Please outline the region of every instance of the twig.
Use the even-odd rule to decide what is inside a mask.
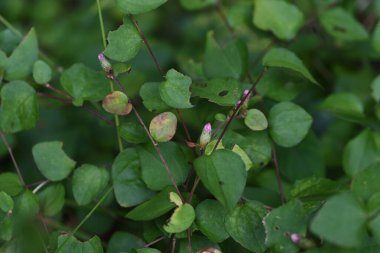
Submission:
[[[191,228],[188,228],[187,231],[188,248],[188,253],[192,253],[192,249],[191,234]]]
[[[241,107],[247,99],[255,89],[257,85],[262,79],[265,75],[267,71],[267,66],[266,68],[265,66],[260,75],[255,82],[253,82],[251,87],[248,93],[244,96],[242,98],[239,103],[235,106],[231,115],[228,119],[226,124],[223,129],[222,132],[217,140],[217,141],[213,149],[213,153],[216,149],[216,148],[222,139],[227,130],[229,126],[232,122],[237,113],[240,109]]]
[[[6,147],[11,158],[13,164],[15,168],[19,178],[21,182],[25,189],[26,188],[27,188],[26,184],[23,178],[20,170],[16,160],[15,158],[11,147],[6,139],[6,138],[3,132],[1,130],[0,133],[0,137],[2,140],[2,141]]]
[[[222,20],[225,25],[233,37],[235,37],[235,31],[234,29],[229,22],[227,17],[225,13],[223,4],[218,0],[216,4],[216,8],[218,12],[218,13]]]
[[[283,204],[286,202],[284,193],[283,188],[283,186],[281,178],[280,171],[277,158],[276,150],[274,144],[272,147],[272,158],[274,165],[276,173],[276,177],[279,190],[280,199],[282,204]]]
[[[160,159],[164,166],[168,176],[176,190],[177,193],[180,197],[183,202],[184,202],[183,196],[182,195],[171,172],[165,159],[162,154],[159,144],[154,140],[143,120],[138,112],[131,102],[132,106],[132,109],[140,124],[142,126],[150,140],[154,147]],[[110,79],[114,81],[119,88],[124,94],[128,96],[128,94],[126,90],[115,75],[111,72],[108,76]]]
[[[147,48],[155,64],[157,70],[163,79],[165,79],[165,75],[157,59],[144,33],[141,29],[138,24],[138,22],[134,17],[133,15],[130,15],[130,18],[133,24],[138,32],[140,36]],[[193,142],[189,132],[188,129],[188,128],[184,120],[180,109],[176,109],[176,111],[182,124],[186,137],[187,141],[189,142]]]
[[[165,236],[162,236],[144,245],[143,248],[147,248],[165,239]]]
[[[35,194],[43,187],[48,183],[49,183],[49,180],[46,180],[42,182],[33,190],[33,194]]]

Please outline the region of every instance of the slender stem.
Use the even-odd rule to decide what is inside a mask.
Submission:
[[[225,25],[233,37],[235,37],[235,32],[233,27],[231,26],[225,13],[223,4],[218,0],[216,4],[216,8],[218,12],[218,13],[222,20]]]
[[[2,141],[6,147],[11,158],[13,164],[15,168],[19,178],[22,184],[26,189],[27,187],[24,180],[19,167],[13,153],[12,149],[7,140],[3,132],[1,130],[0,132],[0,137],[2,140]]]
[[[188,197],[187,202],[190,203],[192,202],[192,199],[195,191],[200,181],[200,177],[198,175],[195,180],[192,188]]]
[[[22,36],[22,34],[10,23],[0,14],[0,22],[7,28],[19,37],[21,38]]]
[[[276,150],[274,144],[272,147],[272,158],[276,173],[276,177],[279,190],[280,200],[283,205],[286,202],[284,193],[283,186],[281,178],[280,171],[277,158]]]
[[[191,233],[191,228],[188,228],[187,231],[188,248],[188,253],[192,253],[192,248]]]
[[[140,36],[147,48],[149,52],[155,63],[157,69],[161,76],[164,78],[164,73],[150,45],[143,32],[140,28],[137,21],[132,14],[131,16],[130,14],[130,18],[136,29],[140,35]]]
[[[33,194],[35,194],[42,188],[47,184],[49,183],[49,180],[46,180],[42,182],[33,190]]]
[[[69,238],[75,235],[75,234],[82,226],[92,215],[96,210],[104,201],[109,194],[110,194],[113,189],[114,188],[110,187],[96,204],[89,212],[85,217],[74,229],[62,243],[58,248],[56,252],[59,253],[62,249],[64,245],[68,242]]]
[[[239,103],[235,106],[231,115],[227,120],[227,122],[222,131],[222,132],[217,140],[217,141],[213,149],[214,152],[216,148],[222,139],[227,130],[229,126],[232,122],[237,113],[240,109],[241,107],[247,99],[255,89],[257,85],[262,79],[265,75],[267,71],[267,66],[266,68],[265,66],[260,75],[255,82],[253,82],[251,87],[248,93],[244,96],[242,98]]]
[[[99,22],[100,26],[102,39],[103,49],[105,49],[107,45],[106,36],[105,31],[103,18],[101,4],[100,5],[100,0],[96,0],[97,2],[97,9],[99,18]],[[118,115],[114,115],[114,120],[116,127],[117,140],[120,152],[124,149],[123,144],[121,137],[120,129],[119,128],[120,124],[120,120]],[[110,90],[113,91],[114,91],[114,87],[112,82],[110,80]]]
[[[165,239],[165,236],[162,236],[144,245],[143,248],[147,248]]]
[[[144,33],[141,29],[138,24],[138,22],[134,17],[133,15],[130,15],[130,18],[135,27],[148,50],[150,55],[154,62],[157,70],[163,79],[165,79],[165,75],[150,45]],[[180,109],[176,109],[176,111],[182,124],[186,137],[187,141],[192,142],[193,142],[189,132],[188,129],[188,128],[184,120]]]
[[[159,144],[154,140],[143,120],[138,112],[131,102],[132,106],[132,109],[138,120],[140,124],[143,128],[149,138],[155,149],[160,159],[163,164],[168,176],[176,190],[177,194],[180,196],[182,201],[184,202],[183,196],[182,195],[177,185],[173,175],[170,170],[168,165],[165,159],[162,154]],[[124,94],[128,96],[128,94],[126,90],[114,74],[110,73],[109,78],[115,82],[119,88]]]
[[[46,86],[45,87],[53,91],[54,92],[63,96],[66,98],[71,100],[72,99],[70,95],[67,93],[61,90],[56,88],[48,83],[44,85]]]

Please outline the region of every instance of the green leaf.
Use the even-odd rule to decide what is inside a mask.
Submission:
[[[73,236],[69,237],[68,235],[62,235],[58,237],[58,248],[61,248],[59,252],[56,253],[71,253],[75,252],[86,253],[103,253],[102,244],[100,239],[96,236],[92,237],[91,239],[85,242],[81,242],[74,237]],[[63,245],[62,247],[60,246]]]
[[[75,170],[72,181],[72,188],[75,201],[80,205],[86,205],[90,203],[100,195],[104,190],[108,183],[109,179],[109,175],[108,171],[103,168],[96,167],[96,166],[88,164],[84,164]]]
[[[367,40],[369,36],[368,33],[362,25],[349,13],[345,10],[339,7],[337,7],[328,10],[322,13],[320,17],[320,21],[323,27],[326,31],[328,33],[336,39],[344,41],[358,41]]]
[[[285,178],[291,182],[308,177],[313,176],[321,176],[321,177],[325,175],[325,157],[322,149],[320,148],[322,145],[318,138],[313,133],[309,133],[301,143],[296,146],[292,148],[277,148],[277,158],[279,166],[281,169],[281,173]],[[307,168],[305,168],[305,164],[307,164]]]
[[[246,46],[242,41],[236,40],[229,43],[224,47],[220,47],[218,43],[214,40],[214,34],[212,31],[207,33],[206,49],[204,58],[203,69],[206,76],[211,79],[214,78],[225,78],[240,79],[246,73],[248,61],[248,51]]]
[[[234,106],[241,97],[243,93],[244,87],[245,85],[237,80],[228,78],[220,79],[222,78],[217,78],[201,82],[196,82],[192,84],[191,89],[193,95],[208,99],[209,101],[217,104],[223,106]]]
[[[193,234],[191,238],[192,253],[196,253],[201,252],[205,249],[215,249],[220,250],[220,248],[217,244],[210,241],[205,237],[197,234]],[[189,240],[185,239],[180,241],[179,249],[179,253],[189,253],[188,241]],[[220,251],[212,251],[209,253],[220,253]]]
[[[372,45],[374,49],[378,52],[380,52],[380,22],[378,22],[374,30],[372,38]]]
[[[46,84],[51,80],[52,76],[52,71],[49,65],[43,61],[41,60],[39,60],[35,62],[33,66],[33,77],[36,82],[36,83],[41,84],[41,85]]]
[[[218,201],[226,207],[228,211],[232,210],[242,195],[246,183],[247,175],[244,163],[240,157],[232,151],[228,150],[216,150],[209,156],[201,156],[194,161],[194,167],[204,186],[215,196]]]
[[[4,219],[0,220],[0,239],[5,241],[9,241],[12,239],[14,227],[12,219],[10,216],[5,216]],[[8,252],[10,253],[10,252],[14,253],[11,251]],[[7,252],[9,251],[4,251]]]
[[[296,145],[302,141],[306,136],[311,126],[312,122],[312,117],[301,107],[293,103],[289,102],[282,102],[277,104],[272,107],[269,113],[269,131],[271,136],[276,143],[281,146],[286,147],[291,147]]]
[[[168,105],[174,108],[183,109],[190,108],[194,106],[190,102],[190,98],[191,94],[189,88],[192,82],[191,78],[180,73],[173,69],[170,69],[166,75],[166,80],[160,84],[159,91],[161,99]]]
[[[140,160],[143,182],[144,181],[150,190],[161,190],[165,187],[172,184],[172,183],[163,164],[154,148],[150,143],[145,148],[141,147],[138,147],[138,151]],[[169,168],[174,178],[177,185],[184,183],[187,177],[189,166],[186,159],[184,154],[180,147],[174,142],[168,142],[160,144],[161,153],[166,161]]]
[[[33,64],[37,60],[39,51],[38,48],[37,36],[33,27],[24,38],[19,45],[13,52],[10,56],[7,61],[5,72],[5,80],[14,80],[23,79],[31,73]]]
[[[67,93],[68,92],[73,98],[73,104],[76,106],[82,106],[84,101],[98,102],[104,98],[108,94],[109,90],[109,86],[105,77],[102,73],[95,72],[91,69],[80,63],[78,63],[73,65],[62,73],[60,80],[61,84]]]
[[[306,179],[296,181],[296,182],[291,190],[291,196],[294,198],[310,197],[317,196],[326,196],[331,195],[338,192],[340,187],[337,183],[329,179],[314,177],[314,176],[310,178],[304,178]]]
[[[59,181],[65,179],[71,172],[75,168],[76,162],[66,155],[62,148],[63,143],[58,141],[54,141],[52,142],[45,142],[39,143],[33,146],[32,151],[34,160],[38,168],[44,177],[52,181]]]
[[[226,228],[228,232],[234,240],[240,244],[245,248],[251,251],[260,253],[265,252],[266,248],[265,241],[266,236],[264,226],[262,220],[267,213],[266,209],[262,205],[257,202],[246,202],[235,207],[232,213],[227,217],[226,222]]]
[[[112,176],[113,184],[116,200],[122,207],[128,207],[136,205],[148,199],[154,195],[152,191],[148,189],[140,177],[140,165],[139,158],[138,154],[136,150],[132,148],[128,148],[120,153],[116,158],[112,166]]]
[[[65,189],[63,185],[59,183],[57,184],[53,184],[48,186],[41,191],[38,195],[40,204],[40,208],[42,213],[47,216],[54,216],[58,214],[62,209],[64,207],[65,201]]]
[[[149,141],[149,137],[147,135],[145,131],[139,123],[131,121],[127,121],[129,122],[122,123],[119,127],[120,134],[121,138],[127,142],[136,144],[145,143]]]
[[[368,225],[369,229],[373,235],[377,242],[378,244],[380,241],[380,215],[377,215],[377,217],[371,220]]]
[[[357,197],[362,199],[366,201],[370,199],[374,194],[379,193],[380,193],[380,186],[379,182],[380,178],[380,163],[376,163],[358,172],[353,179],[351,186],[352,191]]]
[[[320,108],[323,109],[328,110],[344,118],[353,119],[359,119],[364,117],[364,106],[361,100],[355,95],[351,93],[339,93],[337,94],[333,94],[329,96],[320,104]]]
[[[302,61],[296,54],[289,50],[284,48],[274,48],[272,49],[266,53],[262,61],[262,62],[264,66],[275,67],[290,69],[302,75],[311,82],[317,85],[319,85],[319,84],[314,78],[309,71],[305,66]]]
[[[0,192],[4,192],[9,195],[12,196],[18,195],[22,190],[23,188],[19,178],[18,177],[16,173],[5,172],[0,174]]]
[[[2,191],[1,193],[0,191],[0,210],[6,213],[12,210],[14,206],[14,202],[12,198],[6,193]]]
[[[172,190],[173,192],[173,187],[167,187],[161,192],[149,200],[136,207],[128,213],[126,217],[133,220],[139,221],[143,221],[152,220],[163,215],[172,209],[177,206],[170,201],[169,195]]]
[[[177,119],[176,117],[173,113],[169,112],[164,112],[154,117],[151,121],[149,126],[149,130],[154,140],[158,142],[167,142],[171,140],[174,136],[176,132],[177,124]]]
[[[254,25],[263,30],[267,31],[271,31],[279,38],[285,40],[289,40],[295,37],[300,28],[303,26],[304,21],[304,17],[302,12],[294,5],[281,0],[254,0],[255,6],[253,16],[253,21]]]
[[[266,245],[277,253],[294,253],[299,252],[299,248],[290,240],[290,234],[295,233],[305,237],[306,231],[306,214],[301,202],[297,200],[294,200],[282,206],[272,210],[263,220],[264,225],[267,236],[266,241]]]
[[[333,197],[327,201],[314,218],[311,224],[311,231],[322,238],[322,239],[343,247],[357,247],[361,245],[362,241],[366,235],[365,223],[366,221],[366,214],[357,200],[351,193],[343,193]]]
[[[102,105],[103,109],[108,112],[112,114],[124,116],[124,115],[128,115],[132,110],[132,104],[130,104],[127,95],[120,91],[113,91],[113,92],[107,95],[104,99]]]
[[[108,253],[114,253],[127,252],[133,249],[137,249],[142,247],[146,244],[143,240],[136,236],[127,232],[121,232],[119,231],[114,233],[109,241],[108,245],[107,250]]]
[[[179,233],[184,231],[191,226],[195,218],[195,212],[193,208],[190,204],[186,203],[176,208],[170,218],[168,223],[163,226],[164,230],[169,233]]]
[[[15,133],[20,131],[25,130],[31,129],[35,127],[38,119],[39,113],[38,105],[37,100],[36,93],[34,89],[24,81],[12,81],[3,86],[1,90],[0,124],[0,128],[3,132],[10,133]]]
[[[22,194],[18,195],[15,199],[15,205],[13,215],[18,219],[23,220],[25,217],[26,219],[30,218],[32,219],[39,211],[39,204],[38,197],[29,190],[25,190]]]
[[[187,10],[193,11],[194,10],[199,10],[216,4],[217,2],[217,0],[180,0],[180,2],[181,6]]]
[[[245,125],[249,128],[254,131],[260,131],[264,130],[268,127],[268,123],[266,118],[265,116],[260,110],[256,109],[251,109],[247,111],[247,114],[244,120]]]
[[[232,151],[239,155],[243,162],[244,162],[245,166],[245,167],[247,171],[251,169],[253,165],[253,163],[250,158],[247,154],[239,145],[235,144],[232,149]]]
[[[137,55],[141,48],[143,43],[141,38],[138,32],[132,24],[128,23],[120,26],[117,30],[109,32],[107,40],[108,40],[108,44],[104,52],[107,57],[113,60],[121,62],[125,62],[131,60]]]
[[[380,75],[379,75],[372,81],[371,85],[372,91],[372,96],[375,100],[376,102],[380,102]]]
[[[156,95],[160,92],[159,86],[160,88],[160,83],[156,82],[150,82],[148,83],[144,83],[140,89],[140,95],[143,101],[144,106],[150,111],[153,112],[159,112],[167,110],[170,108],[161,98],[161,97]]]
[[[229,237],[229,235],[225,228],[224,223],[227,213],[226,209],[218,202],[215,200],[207,199],[202,202],[198,204],[195,210],[196,214],[196,224],[199,229],[203,234],[207,236],[207,238],[214,242],[218,243],[223,241]]]
[[[348,142],[344,149],[343,154],[343,160],[342,164],[344,169],[347,174],[353,176],[370,165],[380,160],[380,134],[374,132],[368,129],[366,129],[354,138]]]
[[[143,249],[139,249],[138,248],[137,253],[160,253],[162,252],[156,249],[150,248],[145,248]]]
[[[163,4],[167,2],[167,0],[138,0],[140,1],[132,0],[116,0],[116,3],[121,12],[125,14],[130,14],[134,15],[139,14],[146,12],[148,12],[157,8]]]

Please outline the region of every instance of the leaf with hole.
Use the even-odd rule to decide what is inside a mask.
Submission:
[[[176,208],[170,218],[168,223],[164,225],[163,229],[167,232],[170,233],[179,233],[184,231],[189,228],[192,224],[195,218],[195,212],[193,208],[190,204],[186,203]]]

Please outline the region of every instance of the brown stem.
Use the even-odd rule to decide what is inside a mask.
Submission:
[[[234,29],[229,22],[227,17],[225,13],[223,4],[219,1],[217,1],[216,5],[216,9],[220,17],[227,28],[233,37],[235,37],[235,31]]]
[[[200,181],[200,177],[198,175],[195,180],[192,188],[188,197],[187,202],[190,203],[192,202],[192,199],[195,191]]]
[[[279,190],[280,199],[282,204],[283,204],[286,202],[284,193],[283,186],[281,178],[280,171],[277,158],[276,150],[274,144],[272,147],[272,158],[276,173],[276,177]]]
[[[265,75],[267,71],[267,66],[266,68],[265,66],[260,75],[255,82],[253,82],[251,87],[248,93],[244,96],[242,98],[239,103],[235,106],[231,115],[227,120],[227,122],[222,131],[222,132],[217,140],[212,152],[213,152],[217,149],[216,148],[222,139],[227,130],[229,126],[232,122],[237,113],[240,109],[241,107],[247,99],[255,89],[257,85],[262,79]]]
[[[154,147],[160,159],[164,166],[168,176],[176,190],[177,194],[180,196],[182,201],[184,202],[183,196],[182,195],[177,185],[173,175],[172,174],[166,161],[162,154],[159,144],[154,140],[143,120],[138,112],[131,102],[132,106],[132,109],[140,124],[142,126],[150,140]],[[119,88],[124,94],[128,96],[128,94],[126,90],[114,74],[110,73],[108,76],[110,79],[114,81]]]
[[[188,228],[187,231],[188,248],[188,253],[192,253],[192,248],[191,233],[191,228]]]
[[[16,160],[15,158],[11,147],[6,139],[6,138],[3,132],[1,130],[0,133],[0,137],[2,140],[2,141],[6,147],[11,158],[13,164],[15,168],[19,178],[21,182],[25,189],[26,188],[27,188],[26,184],[23,178],[20,170]]]
[[[63,91],[56,88],[48,83],[44,85],[46,86],[45,87],[53,91],[54,92],[58,93],[56,94],[60,94],[62,95],[66,98],[71,100],[72,99],[70,95]]]
[[[165,236],[162,236],[144,245],[143,248],[147,248],[165,239]]]

